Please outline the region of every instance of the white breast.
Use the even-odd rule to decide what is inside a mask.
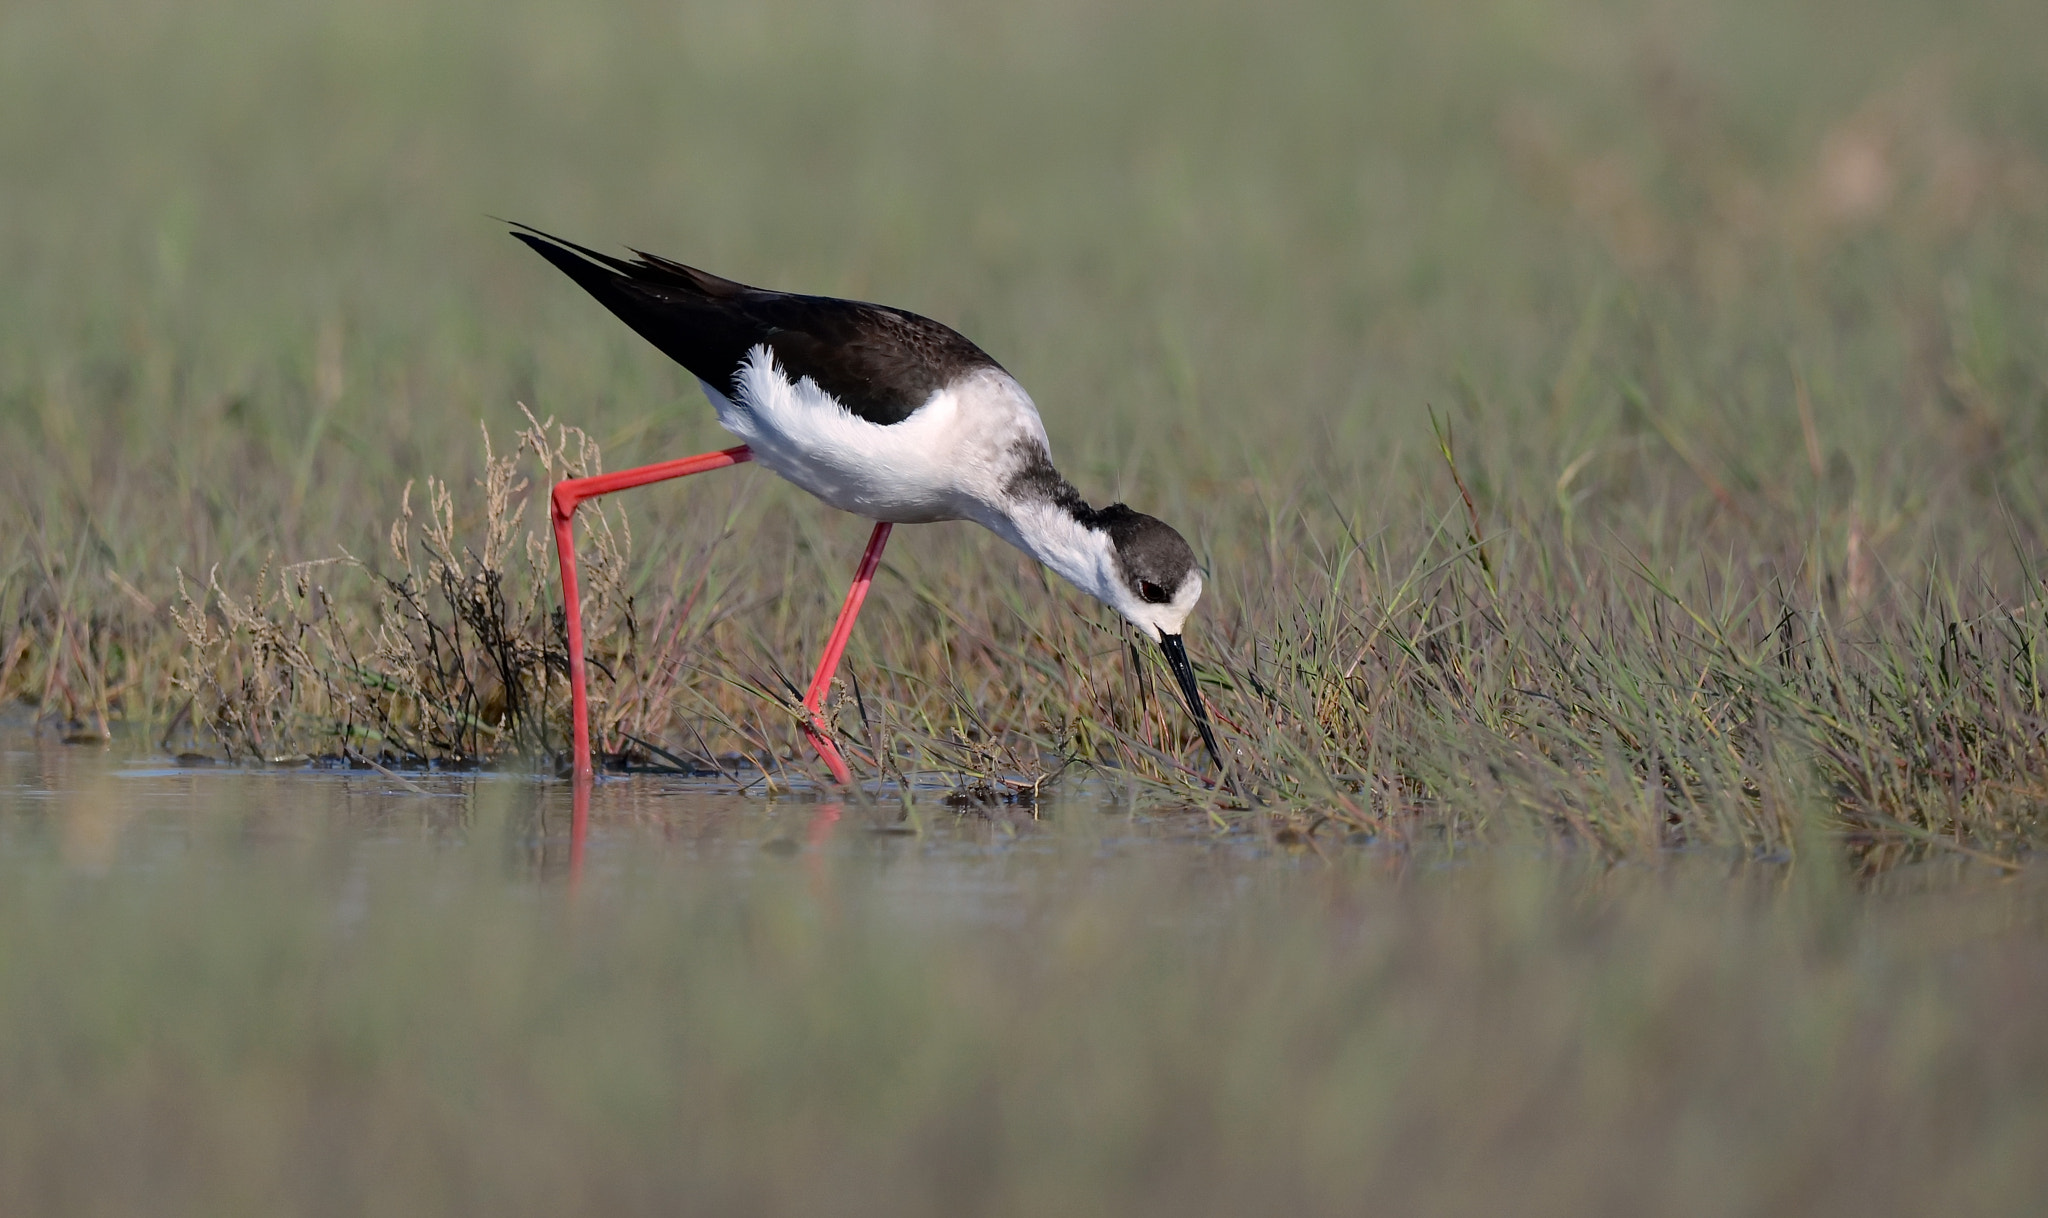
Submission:
[[[755,346],[736,376],[737,401],[705,382],[704,387],[723,427],[748,445],[756,461],[834,507],[875,520],[903,523],[986,517],[989,507],[1002,501],[1002,488],[1018,464],[1020,450],[1034,440],[1042,450],[1047,439],[1034,404],[1016,380],[996,368],[980,369],[945,386],[902,422],[883,426],[858,418],[807,377],[793,383],[777,369],[767,346]]]

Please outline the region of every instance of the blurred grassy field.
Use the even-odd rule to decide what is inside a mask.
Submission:
[[[0,497],[0,691],[89,736],[131,720],[249,758],[329,750],[360,669],[315,648],[296,669],[277,647],[322,624],[368,650],[379,587],[344,564],[278,588],[264,567],[350,554],[393,574],[384,540],[408,482],[448,479],[462,536],[482,531],[480,420],[506,452],[525,404],[592,433],[611,468],[724,443],[688,379],[500,233],[500,214],[601,246],[629,242],[769,286],[888,300],[960,326],[1033,390],[1066,471],[1097,502],[1120,495],[1186,531],[1213,572],[1191,640],[1240,774],[1225,815],[1253,808],[1395,836],[1563,834],[1619,856],[1708,843],[1761,854],[1839,841],[1872,870],[1930,850],[2021,858],[2037,838],[2048,770],[2039,682],[2048,433],[2048,10],[2026,0],[1853,4],[980,4],[44,3],[0,9]],[[910,530],[896,543],[851,655],[862,699],[840,713],[876,771],[1031,781],[1078,760],[1202,799],[1184,718],[1105,618],[966,525]],[[810,662],[863,529],[747,472],[630,498],[633,545],[596,642],[613,673],[601,724],[686,751],[803,760],[775,678]],[[352,745],[402,761],[497,747],[396,738],[428,713],[415,701]],[[174,621],[180,571],[218,636],[195,648]],[[511,549],[515,592],[545,591],[548,561],[527,572]],[[521,623],[541,650],[551,642],[544,598]]]
[[[1495,850],[1465,861],[1387,851],[1275,854],[1249,834],[1221,844],[1078,805],[1018,831],[949,819],[923,839],[872,835],[851,811],[824,844],[776,852],[759,841],[820,840],[802,804],[711,806],[617,782],[600,787],[593,872],[580,894],[557,885],[567,805],[553,783],[430,776],[431,799],[380,778],[207,772],[117,777],[50,746],[0,759],[0,1210],[8,1214],[1175,1214],[2033,1214],[2048,1184],[2047,918],[2040,878],[1959,885],[1949,862],[1895,870],[1857,894],[1809,866],[1572,866]]]

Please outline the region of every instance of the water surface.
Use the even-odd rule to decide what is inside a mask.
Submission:
[[[1683,860],[1653,868],[1495,850],[1450,860],[1375,848],[1287,849],[1081,783],[1039,808],[767,797],[701,781],[641,775],[595,788],[579,875],[569,783],[520,775],[229,769],[21,733],[0,744],[0,1214],[678,1213],[1023,1214],[1877,1214],[2038,1212],[2048,1164],[2048,890],[2033,873],[1990,881],[1935,868],[1862,892],[1826,868]]]

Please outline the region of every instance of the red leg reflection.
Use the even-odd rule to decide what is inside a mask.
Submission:
[[[843,806],[836,800],[819,805],[811,818],[806,835],[808,848],[804,862],[812,892],[829,918],[835,911],[832,890],[832,864],[825,851],[834,835],[843,813]]]
[[[807,831],[807,843],[814,848],[821,847],[830,841],[843,812],[843,806],[836,801],[821,804],[814,813]]]
[[[585,769],[572,776],[572,814],[568,888],[572,899],[579,890],[585,861],[592,783],[592,776]]]

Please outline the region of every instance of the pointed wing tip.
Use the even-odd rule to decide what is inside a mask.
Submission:
[[[596,291],[593,284],[604,279],[633,279],[637,269],[634,264],[604,254],[518,221],[500,220],[511,228],[509,234],[528,246],[590,290]],[[590,275],[600,276],[600,280],[586,279]]]
[[[537,238],[549,242],[559,242],[559,238],[522,222],[487,213],[485,217],[496,223],[507,226],[510,235],[530,244]]]
[[[544,252],[549,249],[575,253],[586,258],[595,259],[599,257],[596,253],[557,236],[521,222],[491,217],[508,226],[508,234],[537,250]]]

